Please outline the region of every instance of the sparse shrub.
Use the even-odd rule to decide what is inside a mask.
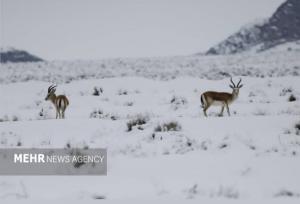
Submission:
[[[117,117],[118,116],[112,115],[110,117],[111,120],[117,120],[119,118]]]
[[[42,120],[51,118],[51,114],[47,111],[47,108],[46,111],[42,108],[38,114],[37,118],[38,120]]]
[[[118,95],[128,95],[128,91],[127,90],[119,89],[118,91]]]
[[[170,101],[170,103],[175,104],[186,104],[187,102],[187,100],[183,97],[175,96],[174,95]]]
[[[35,100],[35,104],[37,107],[41,105],[40,104],[43,102],[41,100],[37,100],[36,102]]]
[[[200,146],[202,150],[207,150],[208,148],[208,146],[207,141],[203,141],[202,143],[201,141],[201,146]]]
[[[219,75],[226,77],[226,78],[231,76],[228,72],[220,71],[219,70]]]
[[[39,113],[39,116],[42,117],[44,116],[43,107]]]
[[[253,114],[254,115],[259,116],[263,116],[268,115],[267,111],[262,109],[258,109],[254,111]]]
[[[186,105],[187,104],[187,100],[183,97],[177,96],[173,96],[171,100],[170,99],[170,103],[171,103],[174,110],[176,110],[182,106]]]
[[[124,105],[127,106],[133,106],[134,103],[131,101],[127,102],[125,102]]]
[[[155,127],[154,131],[157,132],[173,131],[179,131],[181,130],[181,126],[178,122],[174,121],[170,121],[172,122],[168,122],[166,123],[160,124],[156,127]]]
[[[248,97],[255,97],[256,96],[255,92],[253,92],[251,91],[248,95]]]
[[[1,119],[0,117],[0,122],[4,122],[9,121],[9,119],[7,115],[4,115]]]
[[[109,100],[109,98],[105,97],[106,98],[101,98],[101,101],[108,102]]]
[[[286,129],[282,132],[285,134],[291,134],[291,130],[287,129]]]
[[[100,116],[104,114],[102,110],[101,109],[97,109],[97,110],[92,111],[90,115],[90,118],[100,118]]]
[[[222,143],[219,147],[220,149],[224,149],[224,148],[228,147],[228,144],[224,143]]]
[[[162,132],[162,128],[159,124],[154,130],[156,132]]]
[[[17,116],[14,115],[14,117],[13,115],[11,120],[14,121],[18,121],[19,120]]]
[[[102,195],[93,195],[93,199],[99,200],[103,199],[106,199],[106,196]]]
[[[13,147],[20,146],[23,144],[20,141],[20,136],[16,133],[10,130],[11,131],[2,131],[0,134],[0,146],[8,146]]]
[[[137,94],[141,93],[140,90],[137,89],[133,91],[135,92],[133,93]]]
[[[96,109],[90,113],[90,118],[94,118],[105,119],[117,120],[119,117],[116,115],[109,113],[105,113],[100,109]]]
[[[127,129],[128,133],[130,131],[132,131],[132,129],[134,126],[138,126],[138,129],[142,130],[144,129],[140,126],[146,124],[148,122],[149,118],[148,116],[141,115],[137,115],[136,118],[133,119],[127,122]]]
[[[300,194],[299,193],[295,193],[289,190],[286,190],[284,189],[280,191],[273,196],[278,197],[300,197]]]
[[[292,93],[288,99],[289,103],[290,102],[296,101],[296,98]]]
[[[103,93],[103,88],[101,87],[94,87],[94,90],[92,95],[97,96],[98,96]]]
[[[288,87],[290,88],[283,88],[279,95],[282,96],[284,96],[288,93],[292,93],[293,89],[292,91],[292,88]]]
[[[298,123],[296,123],[295,126],[296,131],[296,135],[300,135],[300,122]]]
[[[239,198],[239,194],[237,190],[236,190],[231,187],[226,187],[220,186],[218,190],[215,192],[211,192],[211,197],[223,197],[233,199],[235,199]]]
[[[19,118],[15,115],[13,115],[10,117],[6,115],[4,115],[1,119],[0,117],[0,122],[15,121],[13,122],[18,121],[19,121]]]
[[[73,166],[76,168],[80,168],[81,166],[85,164],[86,163],[82,160],[75,160],[77,161],[73,162]],[[76,151],[71,151],[71,157],[73,155],[77,157],[81,156],[85,156],[78,150],[74,150]]]
[[[252,150],[256,150],[256,147],[253,145],[249,145],[249,148]]]
[[[69,142],[66,144],[66,148],[69,149],[71,148],[71,144]]]
[[[194,184],[191,188],[187,189],[187,195],[188,193],[187,198],[191,199],[195,197],[195,194],[196,196],[199,192],[198,189],[198,185],[196,184]]]
[[[85,156],[84,152],[81,151],[81,149],[72,147],[70,143],[71,142],[67,142],[66,147],[63,149],[67,149],[67,154],[73,157],[73,156],[76,157],[81,157]],[[75,159],[77,160],[72,160],[72,164],[74,168],[79,168],[83,165],[87,165],[89,164],[84,162],[86,161],[79,159]],[[88,150],[89,148],[89,146],[85,144],[83,144],[82,149],[84,150]]]

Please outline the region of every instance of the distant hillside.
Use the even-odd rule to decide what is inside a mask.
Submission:
[[[15,63],[20,62],[36,62],[43,61],[42,59],[27,52],[22,50],[18,50],[13,48],[1,48],[0,51],[0,62],[3,63],[11,62]]]
[[[209,49],[206,53],[207,55],[230,54],[240,53],[244,51],[247,51],[252,49],[256,52],[264,51],[277,45],[289,42],[300,40],[300,0],[288,0],[280,6],[270,18],[262,22],[246,26],[242,28],[236,33],[230,36],[224,41]]]

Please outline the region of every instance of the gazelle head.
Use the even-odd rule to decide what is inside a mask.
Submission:
[[[233,93],[231,93],[235,96],[238,96],[239,92],[239,89],[242,88],[243,84],[239,84],[241,83],[241,78],[239,81],[237,85],[235,85],[232,79],[232,77],[230,80],[232,84],[228,85],[231,86],[229,87],[233,89]]]
[[[52,85],[48,87],[48,93],[45,99],[46,101],[50,99],[51,99],[51,97],[55,96],[56,86],[57,85]]]

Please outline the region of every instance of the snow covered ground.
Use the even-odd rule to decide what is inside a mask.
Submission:
[[[34,64],[30,63],[23,63],[13,64],[9,63],[1,65],[0,74],[0,84],[15,82],[24,82],[34,80],[59,83],[68,83],[74,80],[91,79],[98,79],[114,77],[137,76],[151,79],[168,80],[184,76],[189,76],[210,79],[220,79],[227,78],[231,75],[236,76],[267,77],[296,76],[300,76],[299,54],[300,52],[300,41],[290,43],[285,43],[267,51],[255,54],[257,48],[242,54],[226,56],[204,56],[200,54],[191,56],[160,57],[138,58],[121,58],[115,59],[72,61],[47,61]]]
[[[101,200],[110,203],[197,203],[201,202],[210,203],[298,203],[300,198],[300,124],[300,106],[299,62],[296,58],[298,51],[286,52],[284,56],[278,55],[277,66],[273,58],[266,61],[257,61],[257,75],[241,76],[244,86],[240,91],[240,96],[230,107],[232,116],[217,117],[221,107],[213,107],[208,110],[209,117],[205,118],[200,107],[200,94],[205,90],[230,91],[228,76],[215,75],[215,71],[207,66],[200,70],[199,64],[215,64],[216,70],[222,70],[233,75],[236,82],[240,77],[237,69],[248,71],[249,61],[255,66],[255,59],[268,59],[262,53],[251,58],[243,56],[221,57],[194,57],[199,63],[189,69],[179,69],[179,65],[172,61],[176,66],[174,71],[171,66],[165,69],[142,69],[137,73],[138,66],[133,66],[135,75],[130,70],[115,68],[116,75],[100,77],[102,71],[95,73],[96,68],[74,67],[75,71],[71,72],[71,62],[65,67],[54,66],[52,72],[50,69],[54,62],[49,64],[45,72],[35,64],[7,64],[1,67],[0,104],[0,147],[33,147],[56,148],[69,146],[74,147],[102,147],[108,149],[108,176],[0,176],[0,203],[13,203],[17,201],[24,203],[67,203],[71,200],[75,203],[93,203]],[[70,101],[65,120],[56,120],[54,108],[49,102],[44,101],[49,82],[57,80],[58,85],[57,94],[67,94]],[[162,75],[168,76],[168,70],[172,70],[175,79],[160,80]],[[231,60],[237,61],[243,59],[240,64],[229,66]],[[80,79],[78,69],[89,75]],[[133,125],[137,119],[144,121],[142,125]],[[267,75],[261,76],[273,69],[271,77]],[[95,88],[104,92],[95,95]],[[166,131],[171,122],[173,129]],[[204,75],[204,70],[211,74]],[[284,72],[288,68],[292,72]]]

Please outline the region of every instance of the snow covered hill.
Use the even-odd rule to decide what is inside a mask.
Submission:
[[[240,53],[251,49],[255,46],[257,52],[263,51],[271,48],[277,45],[286,43],[296,41],[300,39],[300,0],[288,0],[282,4],[270,18],[262,21],[253,23],[242,28],[236,33],[230,36],[224,41],[209,49],[205,54],[231,54]]]
[[[5,63],[10,62],[14,63],[21,62],[38,62],[43,61],[42,59],[31,54],[27,52],[22,50],[18,50],[14,48],[10,47],[6,48],[1,48],[0,51],[0,63]]]
[[[134,76],[145,77],[151,79],[168,80],[184,76],[190,76],[211,79],[220,79],[227,78],[231,75],[236,76],[269,77],[292,76],[300,76],[300,62],[299,58],[300,52],[300,41],[280,45],[261,53],[249,52],[238,55],[220,56],[201,56],[197,55],[191,56],[160,57],[154,58],[123,58],[92,61],[51,61],[32,63],[9,63],[1,64],[0,75],[0,84],[31,81],[40,81],[56,83],[68,83],[75,80],[90,79],[98,79],[112,77],[117,77]]]

